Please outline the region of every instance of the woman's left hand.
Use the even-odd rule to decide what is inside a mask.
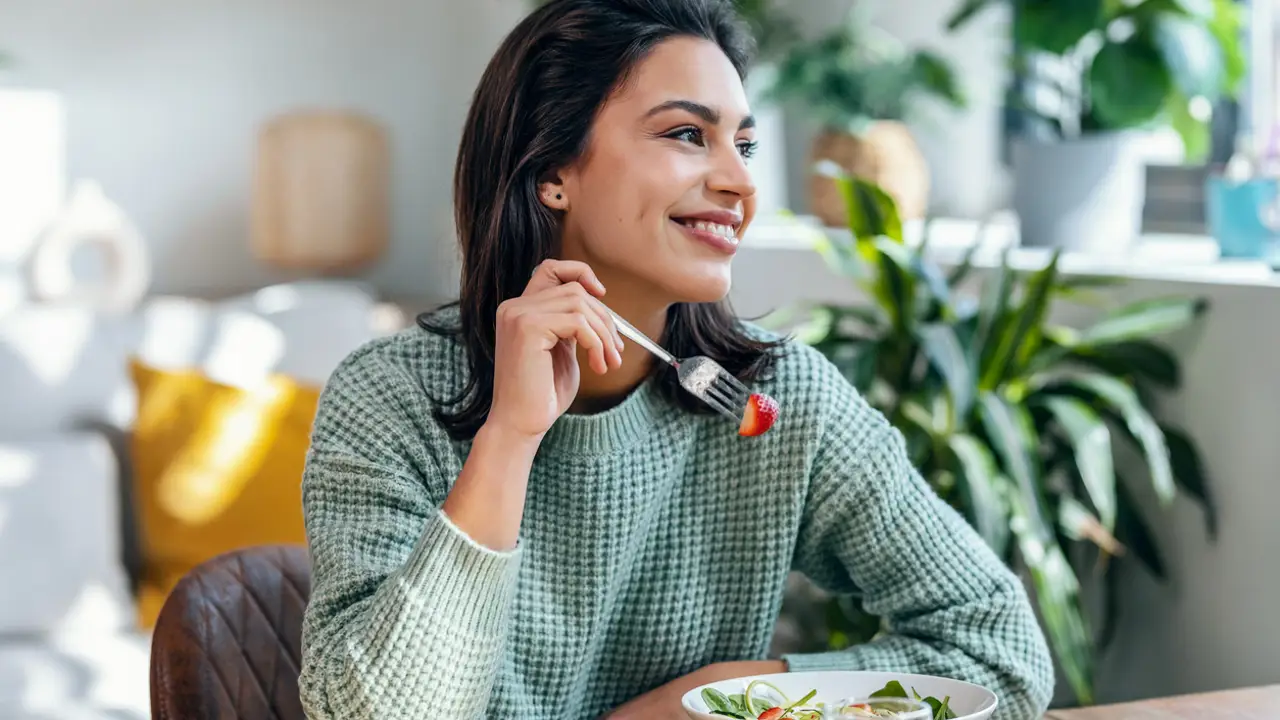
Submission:
[[[717,663],[672,681],[632,700],[605,716],[606,720],[687,720],[688,716],[681,707],[681,698],[689,691],[706,684],[739,677],[786,672],[786,665],[782,660],[770,661],[752,661]]]

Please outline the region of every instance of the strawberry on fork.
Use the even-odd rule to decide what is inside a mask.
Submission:
[[[749,396],[739,429],[739,434],[745,437],[752,437],[761,435],[769,430],[777,420],[780,410],[779,404],[771,396],[760,393],[754,393]]]
[[[700,399],[722,416],[738,425],[740,436],[749,437],[761,435],[773,425],[779,414],[778,402],[767,395],[752,392],[735,377],[713,360],[702,355],[679,360],[611,310],[609,310],[620,332],[677,371],[679,383],[684,389]]]

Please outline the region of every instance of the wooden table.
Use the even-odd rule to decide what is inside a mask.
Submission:
[[[1044,720],[1265,720],[1280,720],[1280,685],[1171,697],[1137,702],[1068,710],[1051,711]]]

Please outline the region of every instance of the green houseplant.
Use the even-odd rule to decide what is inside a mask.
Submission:
[[[1004,3],[1012,7],[1015,54],[1014,108],[1039,124],[1037,129],[1063,139],[1084,134],[1139,127],[1168,121],[1181,135],[1191,161],[1202,160],[1209,147],[1208,116],[1192,111],[1198,97],[1211,100],[1236,94],[1247,67],[1241,37],[1242,7],[1233,0],[1075,0],[1066,3],[1047,0],[965,0],[948,20],[948,29],[957,31],[990,6]]]
[[[847,172],[873,181],[892,195],[906,218],[921,217],[927,203],[929,184],[928,168],[904,121],[920,108],[920,102],[928,97],[955,106],[963,106],[964,97],[949,65],[943,57],[925,50],[913,50],[861,19],[855,10],[844,24],[817,40],[794,44],[781,61],[769,96],[801,104],[820,128],[812,146],[813,161],[833,161]],[[829,178],[817,173],[811,176],[810,198],[813,212],[828,225],[842,225],[844,220],[843,202]]]
[[[963,514],[997,554],[1029,580],[1049,641],[1078,701],[1092,703],[1094,655],[1110,631],[1092,632],[1079,576],[1094,571],[1108,591],[1102,614],[1107,625],[1118,563],[1133,557],[1159,578],[1165,572],[1155,540],[1132,499],[1138,476],[1123,477],[1112,451],[1123,442],[1138,448],[1157,497],[1166,506],[1181,488],[1204,505],[1212,528],[1212,510],[1197,450],[1185,433],[1156,419],[1151,408],[1156,393],[1178,386],[1180,366],[1172,354],[1152,339],[1191,324],[1206,308],[1200,299],[1172,298],[1141,302],[1117,309],[1083,331],[1050,322],[1054,300],[1081,293],[1093,281],[1059,275],[1056,251],[1044,268],[1026,274],[1003,264],[984,283],[978,300],[959,289],[971,273],[971,257],[946,274],[923,258],[924,246],[912,250],[903,243],[901,222],[892,199],[877,186],[855,177],[834,179],[848,203],[852,239],[838,242],[823,234],[821,250],[835,269],[855,281],[871,302],[863,306],[821,305],[810,309],[792,331],[828,356],[905,437],[912,461],[939,495]],[[879,621],[863,613],[855,600],[841,597],[827,607],[833,648],[869,639],[880,630]]]
[[[1237,94],[1247,66],[1241,36],[1242,6],[1231,0],[963,0],[947,24],[952,31],[963,27],[989,7],[1000,5],[1012,11],[1013,73],[1007,104],[1018,136],[1013,143],[1014,205],[1022,221],[1024,244],[1099,250],[1122,249],[1139,231],[1144,192],[1144,139],[1153,128],[1172,127],[1182,140],[1188,163],[1199,163],[1208,156],[1212,102]]]

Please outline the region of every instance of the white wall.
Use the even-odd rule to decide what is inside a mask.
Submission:
[[[421,295],[446,293],[453,282],[450,189],[453,158],[471,92],[497,42],[527,8],[524,0],[267,0],[5,0],[0,5],[0,46],[22,64],[5,77],[4,84],[57,90],[63,96],[67,115],[67,170],[69,177],[98,179],[108,195],[127,210],[150,242],[157,292],[221,292],[261,285],[272,277],[254,261],[247,250],[250,181],[256,129],[270,115],[299,106],[344,106],[369,111],[387,124],[394,148],[394,237],[388,256],[370,275],[384,290]]]
[[[1167,295],[1203,295],[1212,305],[1199,329],[1176,338],[1173,346],[1183,362],[1184,388],[1163,406],[1163,417],[1187,430],[1200,447],[1218,507],[1220,534],[1215,543],[1207,539],[1200,509],[1189,501],[1179,500],[1169,513],[1160,511],[1149,491],[1137,494],[1172,576],[1168,586],[1159,586],[1131,564],[1123,576],[1121,617],[1113,650],[1102,660],[1097,674],[1099,700],[1111,701],[1280,682],[1280,613],[1275,612],[1280,590],[1280,566],[1275,559],[1280,540],[1276,511],[1280,502],[1280,366],[1280,288],[1135,280],[1114,294],[1114,302]],[[816,255],[790,250],[747,249],[735,260],[734,303],[743,316],[759,316],[797,300],[864,303],[849,282],[831,273]],[[1065,307],[1055,313],[1055,320],[1078,326],[1094,313]]]

